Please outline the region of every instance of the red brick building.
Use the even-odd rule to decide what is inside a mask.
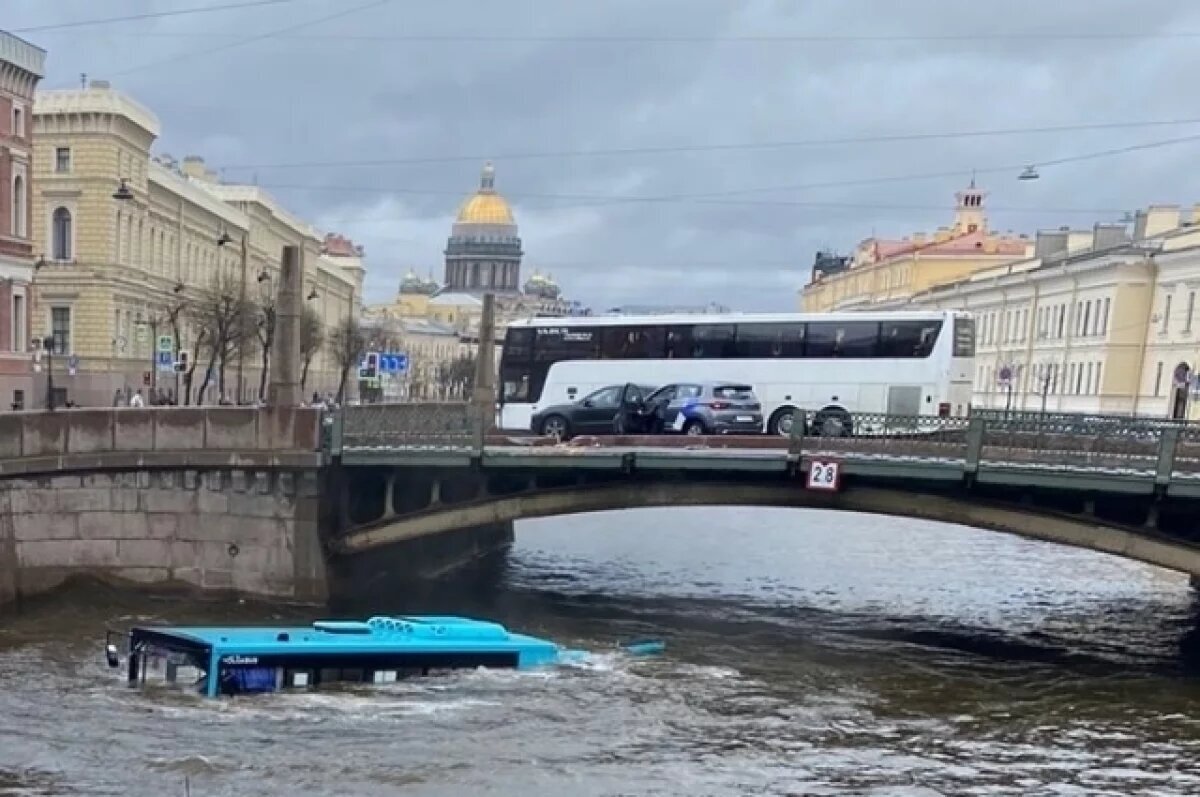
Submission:
[[[33,104],[36,86],[43,74],[45,51],[11,34],[0,31],[0,412],[11,407],[29,408],[34,404],[35,384],[31,353],[35,294],[31,284],[36,256],[32,242],[32,220]]]

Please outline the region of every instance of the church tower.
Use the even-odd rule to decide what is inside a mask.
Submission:
[[[445,261],[444,285],[448,291],[475,293],[492,292],[499,294],[520,292],[521,243],[516,222],[509,204],[495,189],[495,169],[489,161],[483,168],[478,190],[461,205],[444,253]]]

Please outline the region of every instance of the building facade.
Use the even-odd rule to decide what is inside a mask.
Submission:
[[[0,408],[24,409],[34,405],[33,339],[32,280],[36,260],[33,243],[34,188],[33,149],[33,113],[36,86],[44,73],[45,51],[11,34],[0,31]]]
[[[1086,231],[1057,230],[1038,234],[1034,256],[982,271],[954,283],[932,288],[895,305],[970,310],[976,317],[977,350],[973,405],[977,407],[1136,415],[1198,419],[1196,370],[1200,365],[1200,322],[1196,297],[1200,289],[1200,207],[1153,206],[1136,214],[1132,230],[1124,225],[1100,224]]]
[[[1029,254],[1030,244],[1023,236],[1001,235],[989,230],[985,210],[985,193],[972,181],[969,187],[955,195],[956,204],[953,223],[929,235],[919,233],[898,240],[873,237],[861,242],[851,257],[837,257],[827,253],[818,253],[812,268],[809,282],[801,289],[799,305],[803,312],[822,312],[863,308],[903,300],[937,285],[951,283],[979,271]]]
[[[255,323],[239,345],[214,345],[215,331],[202,321],[206,308],[223,295],[254,303],[264,313],[277,289],[282,245],[297,244],[303,253],[305,293],[327,329],[353,310],[361,294],[362,268],[360,255],[344,261],[325,253],[325,239],[257,187],[220,184],[197,157],[187,157],[181,165],[168,156],[150,156],[161,126],[155,114],[101,80],[84,88],[39,93],[35,116],[33,237],[41,257],[35,283],[37,303],[36,327],[54,340],[52,375],[61,400],[92,406],[124,401],[137,391],[180,401],[235,402],[258,397],[264,362],[258,340],[265,326]],[[310,388],[324,390],[337,383],[328,355],[319,353],[310,371]],[[186,351],[190,370],[177,374],[169,364]],[[158,350],[169,349],[164,363]]]

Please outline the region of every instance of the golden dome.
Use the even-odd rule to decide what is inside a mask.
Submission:
[[[494,168],[490,162],[484,166],[479,190],[462,204],[455,223],[464,224],[515,225],[515,220],[511,208],[505,199],[494,191]]]

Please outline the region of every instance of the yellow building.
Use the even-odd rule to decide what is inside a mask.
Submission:
[[[308,225],[291,216],[258,187],[220,185],[197,158],[187,158],[181,168],[168,157],[151,157],[150,150],[160,131],[160,122],[150,110],[101,81],[93,81],[87,88],[40,92],[34,114],[34,242],[41,257],[35,278],[35,320],[41,332],[55,339],[55,385],[78,405],[107,405],[138,390],[184,397],[178,374],[154,367],[158,336],[171,335],[171,346],[203,360],[193,376],[194,389],[201,383],[208,357],[194,319],[200,298],[220,283],[232,284],[250,301],[277,284],[278,263],[284,243],[300,245],[304,254],[306,294],[329,328],[353,308],[362,291],[362,258],[341,259],[324,254],[325,240]],[[258,396],[261,355],[251,347],[226,367],[224,393],[229,400]],[[309,381],[309,389],[328,389],[337,382],[329,356],[317,355]],[[216,401],[221,387],[210,379],[208,402]]]
[[[979,407],[1196,418],[1196,370],[1200,365],[1200,323],[1197,295],[1200,283],[1200,206],[1182,211],[1178,206],[1153,206],[1137,214],[1131,231],[1123,224],[1097,224],[1092,230],[1078,231],[1063,229],[1039,233],[1033,256],[972,274],[966,279],[923,292],[895,305],[964,309],[976,314],[977,354],[973,405]]]
[[[956,194],[956,205],[953,223],[929,235],[919,233],[897,240],[872,237],[861,242],[851,257],[818,256],[812,270],[810,282],[802,288],[799,302],[802,312],[822,312],[863,308],[885,302],[894,303],[935,286],[956,281],[982,269],[1027,256],[1031,246],[1024,236],[998,235],[989,230],[985,213],[984,194],[972,181],[967,189]]]

